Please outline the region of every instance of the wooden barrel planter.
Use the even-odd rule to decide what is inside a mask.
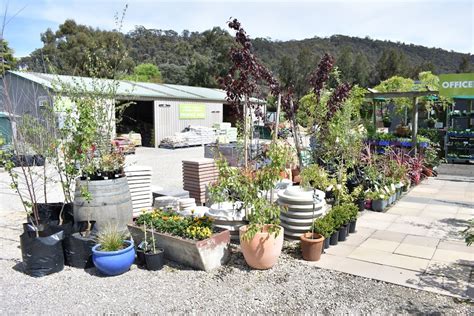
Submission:
[[[75,222],[89,221],[87,220],[95,221],[95,229],[99,232],[109,225],[116,225],[119,230],[124,232],[128,232],[127,224],[132,223],[133,211],[130,191],[126,177],[113,179],[88,181],[77,179],[76,186],[73,205],[74,218]],[[81,186],[86,186],[92,197],[91,201],[87,202],[81,194]]]
[[[317,193],[319,202],[314,205],[314,219],[313,216],[313,189],[305,189],[299,186],[292,186],[278,193],[278,204],[287,208],[286,212],[283,209],[280,215],[281,226],[284,227],[285,239],[299,239],[302,234],[310,231],[313,220],[325,214],[327,210],[327,205],[325,201],[325,193],[318,190],[315,192]]]

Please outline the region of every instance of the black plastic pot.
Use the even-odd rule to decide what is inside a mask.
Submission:
[[[56,227],[50,227],[46,225],[35,227],[30,224],[24,224],[24,229],[27,229],[20,237],[20,243],[24,268],[24,272],[29,275],[35,277],[40,277],[61,271],[64,267],[64,258],[62,242],[64,235],[63,231]]]
[[[145,253],[145,258],[146,266],[147,270],[154,271],[160,270],[163,268],[164,258],[164,250],[160,248],[158,248],[157,250],[156,248],[156,253],[149,252]]]
[[[33,157],[34,165],[37,166],[44,166],[45,162],[45,160],[44,156],[40,155],[34,155]]]
[[[136,251],[136,259],[135,261],[136,265],[141,266],[145,266],[146,264],[145,258],[145,254],[143,249],[137,248]]]
[[[330,246],[330,238],[325,238],[324,243],[324,249],[328,249]]]
[[[348,225],[346,225],[348,224],[344,225],[339,228],[339,232],[338,241],[345,241],[348,233]]]
[[[69,266],[83,269],[87,269],[94,266],[92,259],[92,249],[97,243],[93,236],[82,236],[81,233],[73,233],[73,234],[65,238],[63,242],[64,252],[65,264]]]
[[[365,210],[365,200],[361,199],[363,200],[358,200],[357,203],[358,208],[359,212],[361,212]]]
[[[357,219],[354,220],[349,223],[349,233],[355,233],[356,231],[356,227]]]
[[[323,244],[322,250],[321,253],[324,253],[325,251],[326,248],[327,250],[330,246],[330,240],[329,238],[325,238]]]
[[[72,214],[73,204],[71,203],[63,204],[65,203],[59,203],[38,203],[36,204],[38,211],[39,219],[46,222],[53,221],[59,221],[59,217],[61,213],[61,210],[64,204],[64,208],[62,213],[62,217],[64,222],[72,222],[73,218]],[[28,220],[33,223],[34,219],[30,216]]]
[[[88,235],[86,233],[88,226],[88,222],[78,222],[74,224],[72,233],[68,235],[64,238],[63,243],[65,262],[66,265],[78,268],[85,269],[93,267],[92,256],[92,248],[97,243],[95,237],[93,229],[95,221],[90,221],[90,231]]]
[[[339,235],[339,231],[335,231],[330,237],[330,245],[337,245],[338,243]]]

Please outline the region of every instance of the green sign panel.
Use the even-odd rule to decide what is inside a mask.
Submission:
[[[439,91],[441,96],[451,97],[458,96],[474,96],[474,73],[463,73],[459,74],[445,74],[439,75],[440,82]]]
[[[179,119],[183,120],[186,119],[205,119],[206,117],[206,105],[204,104],[180,104],[179,107]]]

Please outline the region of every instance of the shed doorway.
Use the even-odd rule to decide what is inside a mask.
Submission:
[[[141,134],[142,142],[142,146],[147,147],[155,147],[154,132],[154,101],[121,101],[116,108],[117,134],[127,134],[132,132]]]

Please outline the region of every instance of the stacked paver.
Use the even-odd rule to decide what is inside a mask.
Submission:
[[[149,210],[152,206],[152,192],[151,188],[152,176],[152,168],[147,166],[130,166],[125,169],[125,171],[131,195],[133,211],[133,216],[138,216],[142,210]]]
[[[195,199],[196,203],[201,205],[206,203],[206,189],[209,184],[217,180],[218,172],[214,160],[206,158],[200,158],[202,159],[188,160],[183,160],[182,170],[183,172],[183,189],[189,192],[189,196]]]

